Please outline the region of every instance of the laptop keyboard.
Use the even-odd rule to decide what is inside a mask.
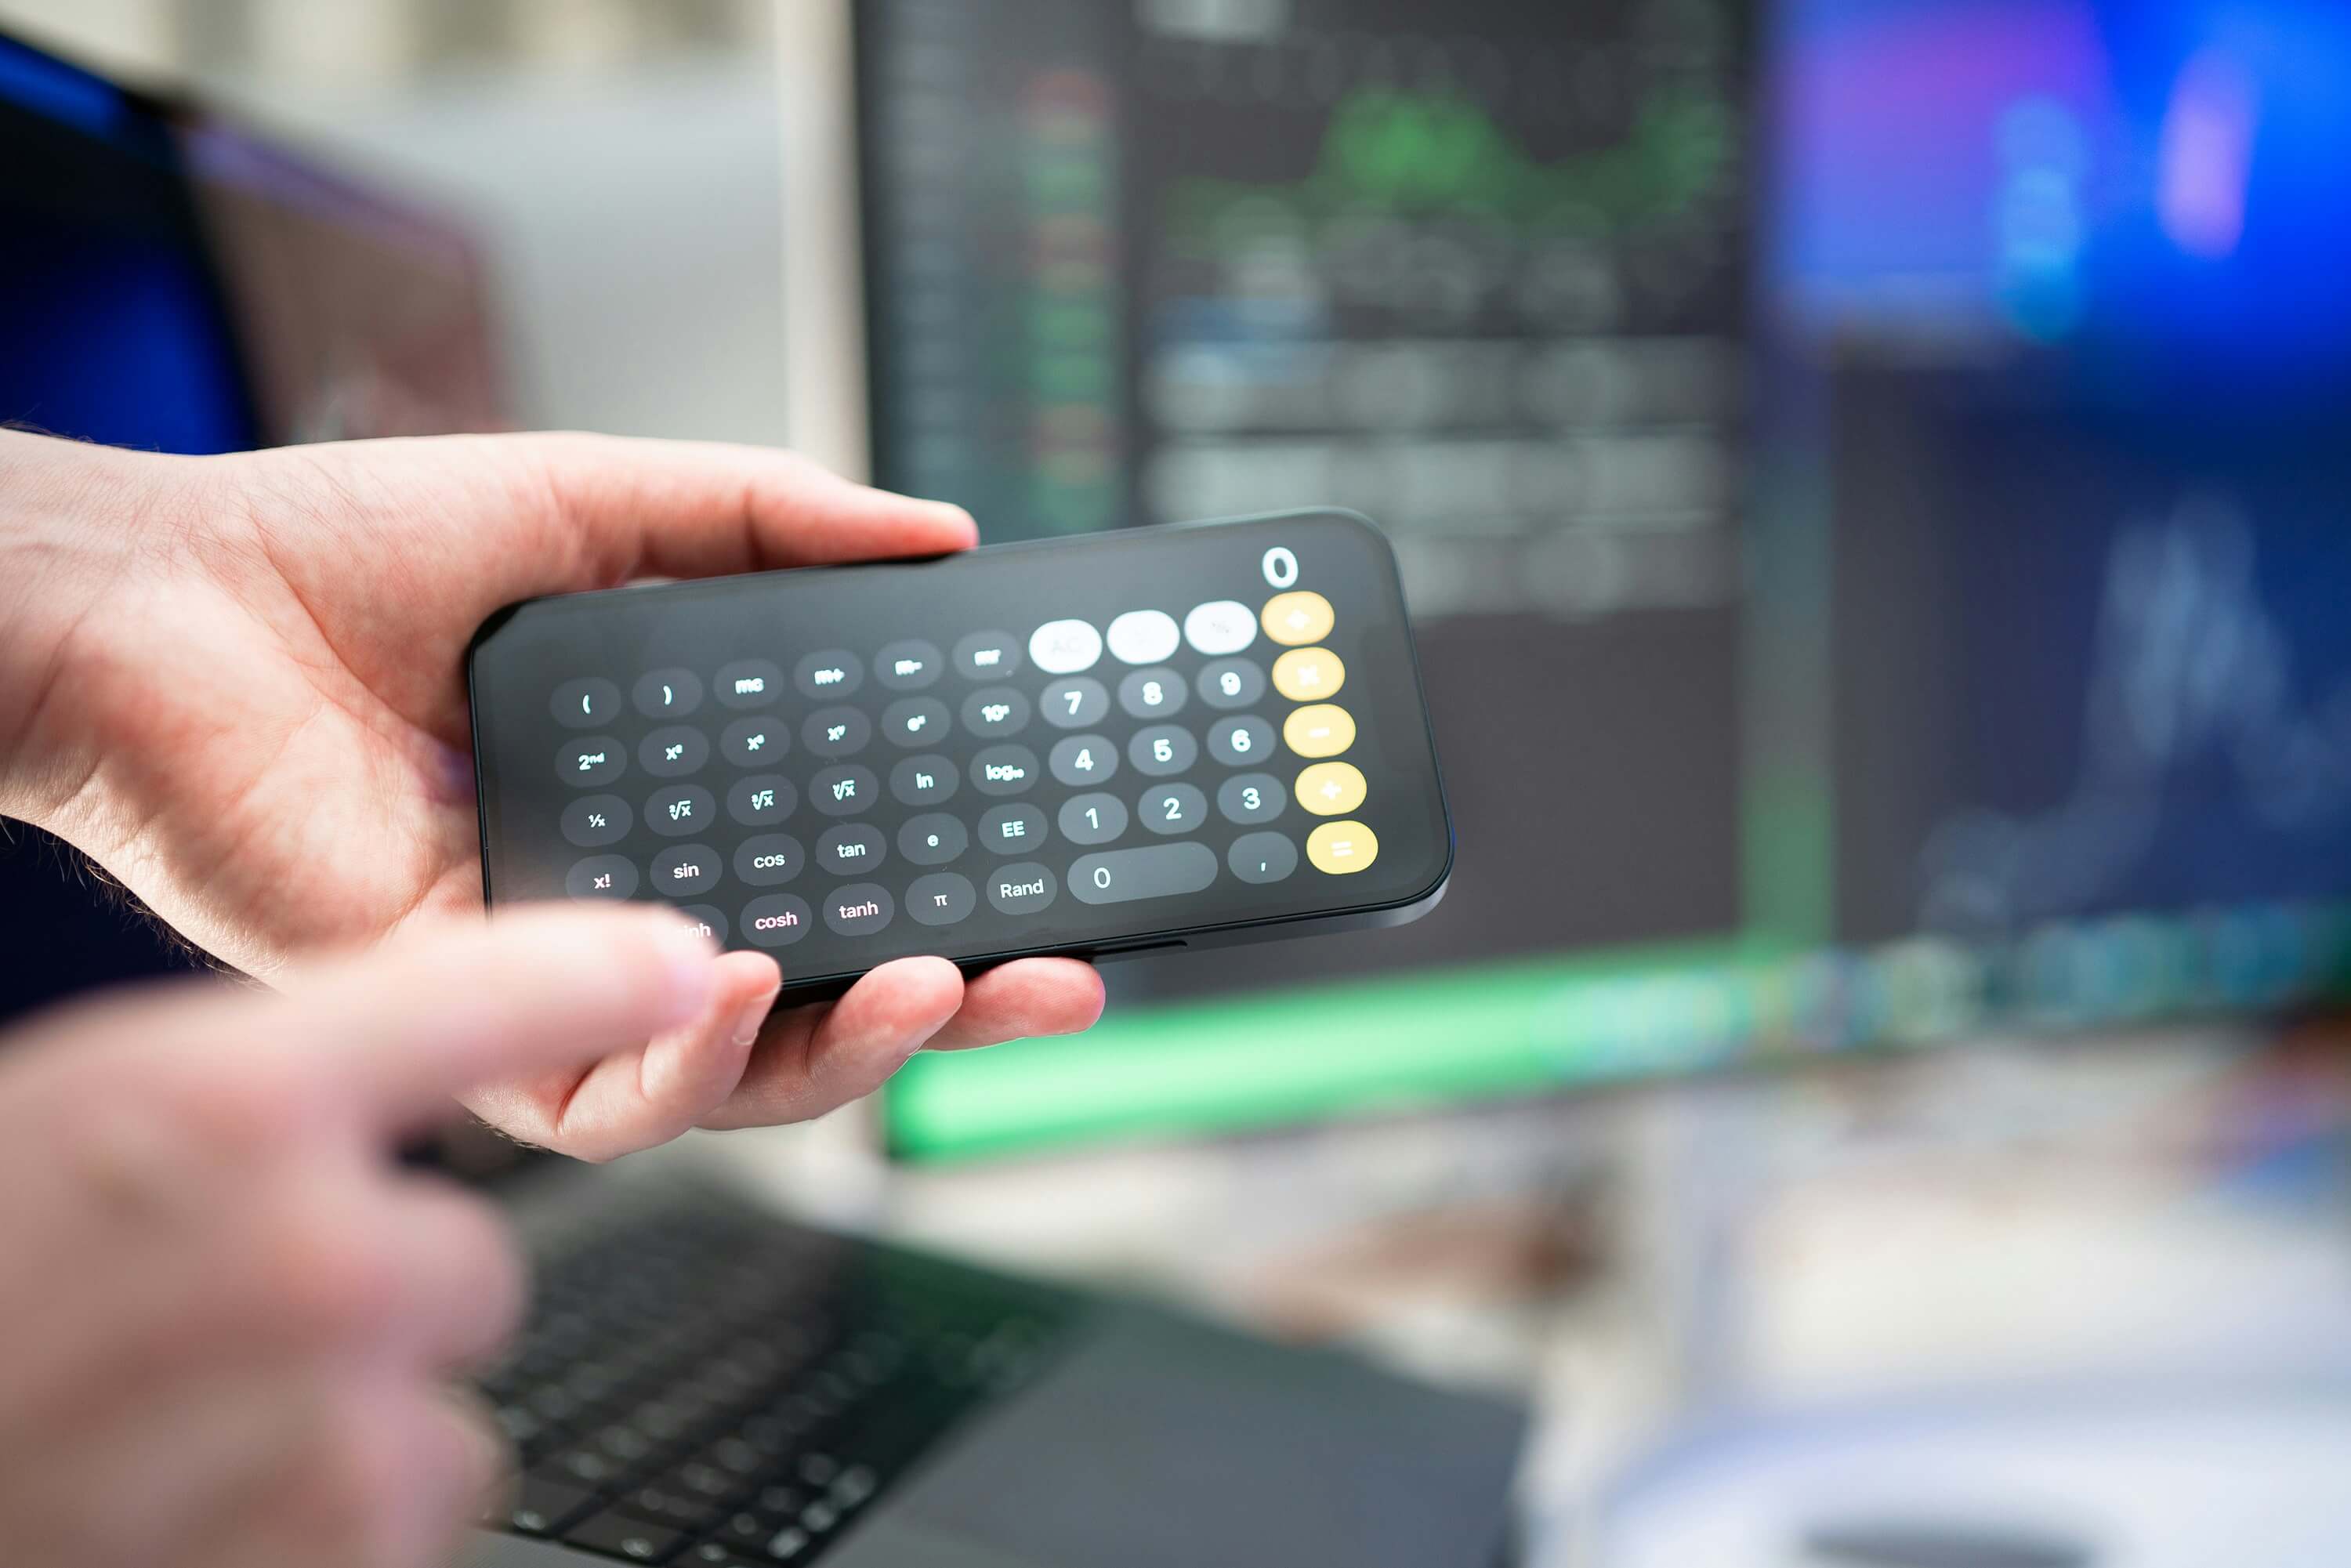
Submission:
[[[522,1476],[505,1528],[625,1562],[727,1568],[817,1562],[959,1418],[1034,1378],[1072,1322],[1071,1297],[940,1260],[813,1231],[712,1197],[644,1213],[593,1231],[540,1264],[530,1322],[506,1360],[480,1381],[521,1458]]]

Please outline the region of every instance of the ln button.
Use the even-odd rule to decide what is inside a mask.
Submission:
[[[1337,694],[1345,680],[1344,665],[1336,654],[1323,647],[1294,649],[1282,654],[1272,665],[1271,681],[1282,695],[1294,702],[1324,702]]]
[[[1297,708],[1285,720],[1283,734],[1286,744],[1297,754],[1311,758],[1331,758],[1345,752],[1353,745],[1356,732],[1352,716],[1338,706],[1326,704]]]
[[[1379,850],[1376,837],[1368,827],[1358,821],[1348,820],[1323,823],[1313,830],[1307,839],[1307,855],[1312,866],[1327,874],[1341,875],[1360,872],[1373,864]]]
[[[1343,761],[1325,761],[1308,766],[1297,778],[1294,788],[1301,806],[1316,816],[1336,816],[1354,810],[1364,802],[1367,790],[1365,777],[1352,764]]]
[[[1266,634],[1278,643],[1297,647],[1319,643],[1328,636],[1335,622],[1335,613],[1328,600],[1315,591],[1301,590],[1278,594],[1268,601],[1261,615]]]

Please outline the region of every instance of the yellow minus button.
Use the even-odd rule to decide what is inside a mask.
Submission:
[[[1278,691],[1291,701],[1303,703],[1322,701],[1337,695],[1346,678],[1343,664],[1335,653],[1323,647],[1292,649],[1274,660],[1270,679]]]
[[[1352,764],[1343,761],[1328,761],[1311,764],[1301,772],[1295,781],[1295,797],[1306,810],[1319,816],[1334,816],[1358,809],[1365,798],[1368,788],[1364,775]]]
[[[1368,827],[1353,820],[1322,823],[1312,831],[1307,840],[1308,859],[1319,871],[1334,875],[1351,874],[1367,868],[1375,861],[1379,846],[1375,836]]]
[[[1323,704],[1296,708],[1284,722],[1284,740],[1294,753],[1311,758],[1335,757],[1348,750],[1356,736],[1356,726],[1348,711],[1335,705]]]
[[[1320,643],[1329,635],[1335,622],[1335,613],[1329,601],[1318,592],[1302,590],[1277,594],[1265,604],[1260,617],[1267,635],[1277,643],[1296,646]]]

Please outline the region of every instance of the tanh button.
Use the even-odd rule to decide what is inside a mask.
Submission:
[[[1343,761],[1326,761],[1311,765],[1301,772],[1294,784],[1300,804],[1314,815],[1331,817],[1354,810],[1363,803],[1368,790],[1364,776],[1352,764]]]
[[[1277,643],[1290,646],[1300,646],[1321,643],[1329,635],[1335,622],[1335,613],[1329,601],[1318,592],[1301,590],[1277,594],[1265,604],[1261,619],[1267,635]]]
[[[1378,853],[1378,840],[1370,829],[1359,821],[1346,820],[1322,823],[1309,835],[1306,845],[1309,861],[1316,869],[1327,874],[1343,875],[1360,872],[1373,864]]]
[[[1356,733],[1354,721],[1346,710],[1334,705],[1324,704],[1297,708],[1285,720],[1283,733],[1285,743],[1298,755],[1311,758],[1330,758],[1344,753],[1353,743]]]
[[[1271,681],[1282,695],[1294,702],[1321,702],[1336,695],[1344,682],[1345,669],[1338,656],[1324,647],[1294,649],[1282,654],[1272,665]]]

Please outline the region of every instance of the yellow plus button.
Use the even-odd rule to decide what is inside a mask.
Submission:
[[[1312,591],[1294,591],[1275,595],[1263,606],[1262,622],[1267,635],[1277,643],[1293,647],[1319,643],[1328,636],[1335,622],[1335,612],[1327,599]]]
[[[1281,695],[1294,702],[1320,702],[1335,695],[1345,681],[1345,667],[1337,655],[1324,647],[1291,649],[1275,660],[1271,672],[1272,683]]]
[[[1370,867],[1378,853],[1378,840],[1369,828],[1357,821],[1327,821],[1314,829],[1307,839],[1308,860],[1320,871],[1332,875],[1350,874]]]
[[[1295,795],[1302,808],[1318,816],[1335,816],[1356,810],[1367,796],[1366,779],[1355,766],[1343,761],[1327,761],[1310,765],[1298,775],[1295,783]]]

